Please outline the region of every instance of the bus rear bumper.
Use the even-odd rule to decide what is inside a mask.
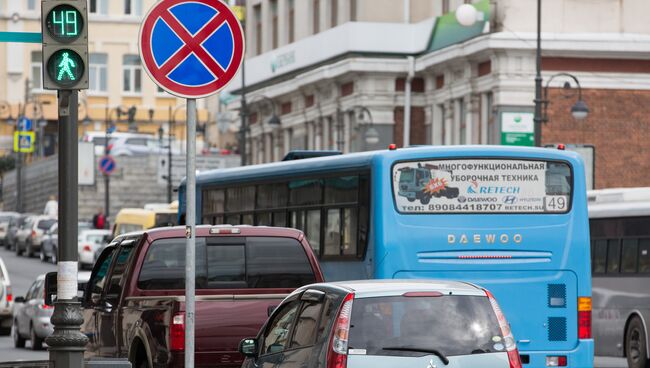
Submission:
[[[594,368],[594,343],[593,339],[581,339],[575,349],[568,351],[525,351],[520,350],[520,354],[522,358],[523,368],[546,368],[546,358],[553,356],[567,356],[567,367],[572,368]]]

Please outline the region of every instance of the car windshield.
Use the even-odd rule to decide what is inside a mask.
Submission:
[[[358,349],[367,355],[416,356],[426,355],[428,351],[436,350],[445,356],[464,355],[497,352],[505,352],[505,345],[495,314],[487,297],[473,296],[446,295],[434,297],[414,297],[398,296],[365,298],[355,299],[353,303],[349,344],[350,349]]]
[[[414,174],[414,170],[410,169],[403,169],[405,170],[400,170],[400,174],[399,181],[402,182],[410,182],[413,180]]]
[[[42,220],[38,222],[37,227],[42,230],[47,230],[51,228],[52,226],[56,221],[57,220],[51,219],[47,220]]]

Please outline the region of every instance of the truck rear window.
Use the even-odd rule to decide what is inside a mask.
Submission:
[[[500,352],[505,352],[505,345],[496,316],[487,297],[454,295],[447,295],[436,297],[410,297],[398,296],[363,298],[355,299],[353,303],[349,344],[350,350],[365,355],[418,356],[423,354],[416,351],[405,351],[400,349],[435,349],[447,356]]]
[[[196,289],[289,288],[294,288],[316,282],[315,275],[308,258],[301,244],[293,238],[273,237],[234,237],[230,238],[196,238]],[[186,243],[184,238],[176,239],[161,239],[152,243],[147,252],[138,280],[138,288],[145,290],[164,290],[185,289],[185,247]]]

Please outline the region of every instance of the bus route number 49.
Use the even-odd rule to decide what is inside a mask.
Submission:
[[[544,208],[549,212],[561,212],[566,211],[567,207],[567,200],[565,196],[546,196],[545,199]]]

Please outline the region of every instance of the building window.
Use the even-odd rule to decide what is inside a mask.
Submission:
[[[330,27],[333,28],[337,26],[338,22],[338,0],[330,0]]]
[[[289,0],[288,5],[288,41],[289,43],[293,43],[295,39],[295,1],[293,0]]]
[[[141,81],[142,71],[138,55],[124,55],[123,60],[123,91],[133,93],[141,93]]]
[[[277,0],[271,0],[270,2],[271,14],[271,23],[272,27],[271,31],[272,41],[272,49],[276,49],[278,46],[278,7]]]
[[[39,90],[43,89],[42,80],[42,51],[31,51],[31,75],[32,85],[33,89]]]
[[[350,0],[350,21],[357,21],[357,1],[355,0]]]
[[[253,11],[255,31],[255,54],[258,55],[262,53],[262,32],[261,9],[261,4],[259,4],[254,6]]]
[[[447,14],[450,10],[450,1],[448,0],[442,0],[442,14]]]
[[[99,14],[104,15],[108,14],[108,0],[89,0],[89,12],[92,14]]]
[[[312,21],[313,25],[312,34],[316,34],[320,32],[320,1],[318,0],[313,0],[312,3],[313,12],[312,13]]]
[[[95,92],[107,92],[107,60],[108,56],[104,53],[91,53],[89,59],[90,64],[89,67],[89,90]]]
[[[491,92],[486,94],[486,98],[485,100],[486,106],[485,110],[487,115],[486,117],[487,121],[487,134],[488,144],[500,144],[499,139],[499,128],[496,121],[495,116],[493,112],[493,95]]]
[[[142,0],[124,0],[124,14],[128,15],[132,15],[141,16],[142,14]]]

